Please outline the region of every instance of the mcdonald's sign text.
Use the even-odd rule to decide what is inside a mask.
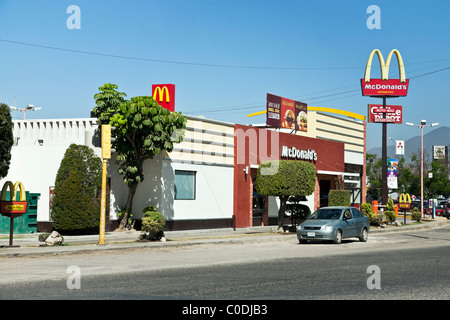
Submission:
[[[176,111],[175,110],[175,85],[173,84],[155,84],[157,85],[152,85],[152,95],[153,99],[155,99],[158,104],[172,112]]]
[[[398,79],[383,80],[381,79],[372,79],[368,82],[361,78],[362,94],[364,96],[396,96],[394,97],[402,96],[406,96],[408,91],[409,79],[408,79],[403,83]]]

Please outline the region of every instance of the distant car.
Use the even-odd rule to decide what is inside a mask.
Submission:
[[[297,227],[297,237],[300,243],[307,243],[308,240],[325,240],[332,241],[337,244],[341,243],[342,239],[347,238],[356,237],[363,242],[367,241],[370,228],[368,217],[364,216],[357,208],[351,207],[322,207],[316,211],[305,221]]]
[[[435,208],[435,215],[438,216],[442,216],[443,214],[443,206],[441,205],[437,205]],[[433,210],[430,206],[427,210],[427,214],[432,215]]]
[[[442,212],[443,216],[444,216],[448,218],[449,218],[450,214],[450,202],[446,203],[443,207],[443,214]]]

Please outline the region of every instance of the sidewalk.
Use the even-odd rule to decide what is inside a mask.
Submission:
[[[297,241],[296,233],[276,233],[276,226],[265,226],[261,227],[252,227],[233,230],[232,228],[218,229],[209,229],[178,231],[165,231],[166,242],[137,242],[138,238],[141,233],[140,231],[136,231],[110,232],[106,233],[106,245],[98,245],[99,238],[98,235],[64,236],[64,245],[60,246],[46,246],[38,240],[38,234],[26,234],[14,235],[13,244],[21,247],[0,247],[0,258],[9,257],[18,257],[83,253],[88,253],[123,250],[132,250],[150,248],[171,248],[201,245],[208,245],[230,243],[245,243],[252,242],[259,243],[267,241]],[[387,228],[379,228],[371,227],[369,235],[387,232],[402,232],[442,227],[447,224],[447,218],[437,218],[421,224],[398,227],[390,226]],[[7,246],[9,243],[9,235],[0,235],[0,246]]]

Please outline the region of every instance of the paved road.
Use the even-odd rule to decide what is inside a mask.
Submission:
[[[2,271],[0,275],[0,299],[256,299],[450,299],[450,278],[447,271],[450,261],[450,226],[433,230],[371,236],[366,244],[348,239],[340,245],[314,243],[300,246],[295,239],[274,243],[226,244],[205,245],[197,247],[132,251],[117,253],[83,254],[34,258],[12,258],[0,260]],[[367,281],[373,274],[368,272],[368,266],[378,266],[380,290],[367,288]]]

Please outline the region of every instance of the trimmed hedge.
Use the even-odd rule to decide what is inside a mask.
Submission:
[[[346,190],[330,190],[328,197],[328,206],[350,206],[351,196],[351,195],[350,191]]]

